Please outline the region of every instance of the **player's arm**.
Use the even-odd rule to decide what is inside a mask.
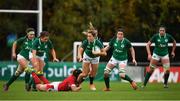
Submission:
[[[148,41],[147,46],[146,44],[146,49],[148,57],[148,60],[151,60],[151,54],[150,47],[152,43],[150,42],[152,41]]]
[[[173,40],[173,45],[171,53],[172,58],[176,57],[175,56],[176,43],[176,40]]]
[[[82,55],[83,56],[84,49],[80,46],[78,48],[78,59],[80,63],[83,59]]]
[[[81,88],[80,86],[78,87],[74,84],[71,85],[71,90],[75,92],[79,91]]]
[[[101,52],[98,52],[92,51],[93,54],[97,56],[106,56],[107,54],[104,48],[103,48],[99,51]]]
[[[110,45],[109,44],[104,48],[104,52],[105,50],[106,52],[110,49]]]
[[[131,47],[130,50],[132,58],[132,61],[136,66],[137,64],[135,57],[135,51],[133,47]]]
[[[51,54],[53,58],[54,63],[55,62],[59,62],[59,61],[56,57],[56,53],[54,48],[51,49]]]
[[[17,43],[16,40],[13,44],[12,49],[12,57],[15,58],[16,58],[16,51],[17,47]]]
[[[38,45],[38,41],[35,40],[33,43],[32,50],[32,56],[31,61],[34,68],[36,68],[38,64],[37,60],[36,59],[37,49]]]

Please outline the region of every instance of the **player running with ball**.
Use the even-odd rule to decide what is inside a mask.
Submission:
[[[95,77],[98,69],[98,67],[100,56],[105,56],[106,54],[106,53],[103,48],[103,44],[97,39],[96,40],[97,31],[93,30],[89,30],[87,33],[87,39],[83,41],[81,46],[78,50],[78,58],[80,62],[83,61],[82,68],[82,72],[78,78],[78,82],[81,83],[85,78],[86,77],[90,74],[91,74],[90,81],[90,89],[92,90],[96,90],[96,89],[95,85],[91,83]]]

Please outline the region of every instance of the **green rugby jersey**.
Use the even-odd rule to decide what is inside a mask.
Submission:
[[[168,43],[174,41],[175,40],[171,35],[167,33],[163,36],[159,36],[161,35],[158,33],[154,35],[153,36],[150,40],[151,43],[155,43],[155,47],[153,51],[154,53],[160,56],[164,56],[168,54]]]
[[[42,57],[40,56],[44,56],[44,54],[49,54],[47,53],[49,49],[53,49],[54,47],[51,41],[49,39],[47,42],[43,42],[39,39],[41,38],[38,38],[34,40],[33,43],[32,49],[37,51],[36,54],[36,55]]]
[[[103,47],[103,43],[96,39],[92,42],[89,42],[87,39],[83,41],[81,46],[84,50],[84,51],[89,57],[94,58],[99,56],[97,56],[93,55],[92,52],[93,48],[98,47],[100,49],[104,48]]]
[[[111,39],[111,41],[109,42],[109,46],[113,49],[113,54],[112,55],[115,59],[120,61],[127,60],[128,59],[128,55],[127,54],[128,50],[132,47],[131,43],[128,39],[124,38],[121,40],[117,40],[117,38],[115,38]]]
[[[18,46],[20,46],[20,50],[21,49],[19,53],[21,55],[28,60],[29,60],[29,53],[32,49],[33,40],[35,39],[29,40],[27,37],[27,36],[23,37],[22,37],[16,40],[17,47]]]

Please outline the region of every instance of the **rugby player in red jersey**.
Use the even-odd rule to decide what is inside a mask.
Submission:
[[[78,69],[75,69],[72,74],[73,75],[71,75],[61,82],[54,82],[47,84],[41,84],[41,81],[37,75],[34,71],[31,73],[36,85],[37,90],[42,91],[78,91],[82,88],[79,86],[77,86],[77,79],[80,73],[82,73],[82,71]]]

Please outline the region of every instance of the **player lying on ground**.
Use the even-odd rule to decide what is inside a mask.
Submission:
[[[137,88],[137,86],[135,82],[125,73],[125,69],[127,66],[128,57],[127,54],[128,50],[130,50],[132,58],[132,62],[136,65],[137,65],[137,63],[135,59],[135,53],[134,49],[131,44],[131,43],[128,39],[124,38],[124,33],[122,29],[119,29],[117,32],[116,37],[112,39],[109,43],[107,47],[105,47],[105,49],[106,51],[110,49],[111,47],[113,50],[113,54],[111,58],[106,66],[105,70],[104,71],[104,79],[106,87],[104,90],[105,91],[110,91],[110,86],[109,81],[110,83],[109,76],[110,74],[112,69],[117,65],[118,65],[119,71],[119,76],[124,80],[129,81],[132,87],[136,90]]]
[[[175,56],[176,40],[169,34],[165,32],[165,27],[161,26],[159,29],[159,33],[155,34],[148,42],[146,46],[147,51],[148,55],[148,60],[150,60],[150,66],[149,64],[150,69],[146,74],[143,86],[141,87],[145,87],[148,81],[154,70],[157,66],[158,62],[161,60],[165,73],[164,74],[164,88],[168,88],[168,84],[167,84],[168,82],[170,65],[168,49],[168,44],[169,42],[173,42],[173,45],[171,53],[172,58],[176,57]],[[155,43],[155,47],[153,53],[152,57],[151,54],[150,47],[152,43]]]
[[[82,88],[79,86],[77,86],[77,79],[80,73],[82,73],[82,71],[78,69],[75,69],[72,73],[72,75],[71,75],[61,82],[55,82],[44,84],[41,83],[41,81],[37,75],[34,70],[30,69],[32,70],[28,70],[33,73],[31,73],[36,85],[37,90],[42,91],[78,91]]]

